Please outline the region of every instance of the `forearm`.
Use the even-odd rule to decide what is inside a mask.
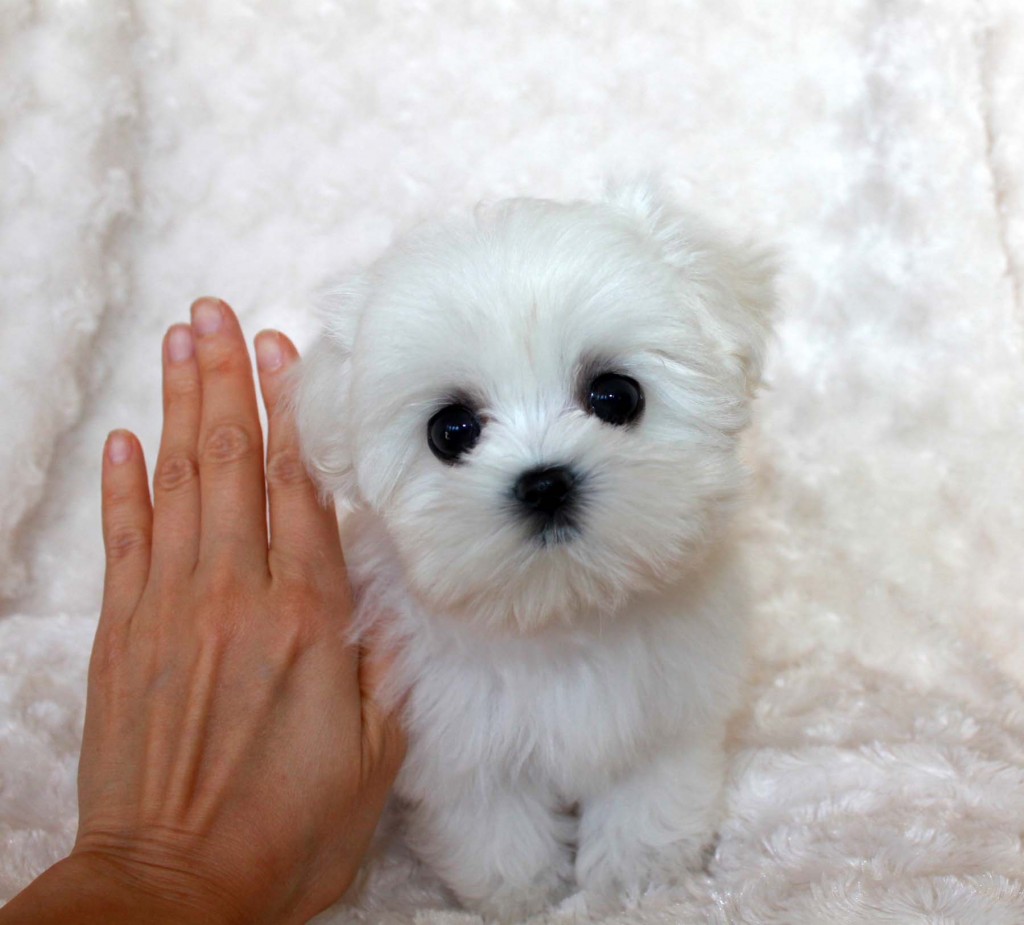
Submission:
[[[215,897],[197,895],[192,891],[167,884],[162,887],[142,883],[135,877],[106,862],[87,858],[72,857],[61,861],[46,871],[0,910],[0,925],[165,925],[232,925],[239,920],[223,908]]]

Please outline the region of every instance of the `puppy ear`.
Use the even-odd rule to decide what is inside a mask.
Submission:
[[[294,395],[294,410],[304,462],[325,496],[335,496],[340,504],[354,504],[355,492],[349,402],[353,345],[367,289],[364,278],[359,277],[324,291],[318,300],[318,311],[323,323],[323,332],[299,364]]]
[[[775,281],[778,261],[771,250],[754,244],[735,242],[678,206],[655,179],[648,179],[618,186],[609,191],[608,202],[628,218],[631,223],[656,246],[663,260],[677,271],[688,291],[699,296],[693,302],[702,330],[720,349],[729,370],[736,376],[746,394],[752,394],[760,383],[766,349],[776,305]]]

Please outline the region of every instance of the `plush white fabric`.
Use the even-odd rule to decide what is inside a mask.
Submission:
[[[0,594],[0,897],[10,895],[69,846],[74,828],[74,776],[85,666],[101,585],[97,482],[101,439],[115,425],[136,428],[152,454],[159,428],[158,337],[198,293],[215,292],[238,306],[248,330],[277,324],[307,343],[314,328],[309,293],[324,278],[377,253],[398,227],[478,200],[509,195],[593,195],[606,175],[659,169],[683,197],[719,221],[781,244],[783,317],[748,450],[758,476],[745,532],[758,566],[758,656],[749,710],[736,721],[729,817],[709,876],[604,921],[771,923],[961,922],[1006,925],[1024,920],[1024,377],[1021,290],[1024,278],[1024,10],[1016,0],[599,2],[525,3],[289,3],[3,0],[0,24]],[[375,921],[432,925],[470,921],[393,845],[368,878],[363,899]],[[344,909],[325,914],[325,921],[357,921]]]

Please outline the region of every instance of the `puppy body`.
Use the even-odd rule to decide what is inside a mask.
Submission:
[[[357,518],[345,530],[354,583],[363,590],[360,613],[365,620],[385,612],[403,653],[394,682],[412,689],[406,712],[411,746],[395,789],[408,805],[408,833],[413,848],[468,905],[506,922],[537,910],[576,883],[595,893],[633,895],[649,883],[668,883],[698,865],[715,829],[723,770],[722,739],[725,722],[738,700],[746,606],[739,564],[726,546],[719,549],[690,580],[632,601],[627,613],[586,613],[578,626],[555,626],[527,635],[506,637],[470,631],[463,622],[423,612],[403,585],[401,574],[379,566],[393,559],[380,526]]]
[[[739,693],[747,610],[741,567],[728,535],[728,516],[744,481],[735,450],[758,378],[771,298],[769,266],[761,255],[746,256],[640,187],[602,203],[565,205],[518,199],[478,213],[473,222],[421,231],[344,289],[328,314],[326,331],[305,362],[297,415],[308,461],[320,480],[348,509],[342,528],[358,603],[356,630],[382,633],[400,652],[392,678],[396,692],[408,690],[409,753],[395,789],[407,805],[409,841],[465,904],[505,921],[535,911],[575,882],[592,891],[630,894],[696,867],[713,834],[723,773],[722,738]],[[438,453],[431,426],[443,409],[455,407],[473,442],[454,459]],[[569,473],[557,512],[536,509],[522,479],[554,470]],[[629,418],[607,420],[593,396],[607,378],[637,387]]]

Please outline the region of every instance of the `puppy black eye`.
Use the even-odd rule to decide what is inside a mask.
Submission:
[[[428,445],[437,458],[447,463],[454,463],[474,446],[481,434],[481,423],[476,414],[466,406],[454,403],[443,408],[430,418],[427,428]]]
[[[607,423],[618,426],[629,424],[637,420],[643,411],[644,403],[644,396],[640,385],[632,378],[615,373],[605,373],[596,377],[590,384],[587,399],[588,408],[599,418]]]

